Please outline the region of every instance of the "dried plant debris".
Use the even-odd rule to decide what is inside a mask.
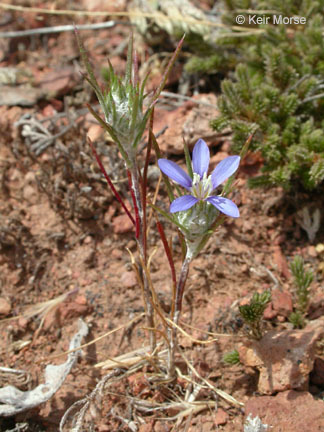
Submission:
[[[212,19],[206,15],[203,10],[198,8],[191,2],[187,0],[167,0],[155,2],[151,2],[144,0],[134,0],[131,5],[131,10],[133,13],[131,17],[132,22],[136,24],[140,32],[151,40],[155,35],[154,40],[161,37],[161,35],[157,36],[156,27],[170,35],[182,33],[193,33],[208,38],[210,31],[210,27],[206,25],[206,21]],[[145,16],[145,14],[150,14],[150,17]]]
[[[69,349],[70,353],[66,362],[60,365],[48,365],[45,370],[45,383],[39,385],[31,391],[22,391],[13,386],[7,386],[0,389],[0,416],[8,417],[33,408],[49,400],[57,391],[62,385],[78,357],[80,350],[76,350],[81,344],[82,339],[88,334],[88,326],[81,319],[79,322],[79,330],[73,337],[70,343]]]
[[[244,427],[244,432],[264,432],[268,431],[269,426],[265,424],[262,424],[262,423],[261,419],[257,416],[253,418],[252,417],[251,412],[246,419],[246,421]]]
[[[303,207],[297,214],[296,220],[299,225],[306,231],[308,238],[310,242],[314,242],[317,233],[320,227],[321,219],[321,214],[319,209],[317,207],[314,211],[312,216],[308,207]]]

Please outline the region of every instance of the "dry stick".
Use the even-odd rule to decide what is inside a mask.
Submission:
[[[0,32],[0,38],[10,38],[30,36],[57,33],[65,32],[70,31],[74,31],[74,25],[59,25],[61,26],[44,27],[35,29],[31,29],[19,31]],[[112,20],[100,23],[78,25],[78,30],[95,30],[107,28],[111,28],[117,24],[117,22]],[[123,22],[124,25],[128,23]]]
[[[186,256],[182,264],[180,275],[176,289],[176,296],[175,301],[174,312],[171,317],[171,319],[175,325],[170,329],[169,333],[170,343],[170,347],[168,361],[168,374],[170,378],[175,377],[175,355],[177,348],[177,327],[179,320],[182,308],[182,302],[184,290],[188,275],[189,272],[189,268],[192,258]]]
[[[147,177],[149,161],[151,153],[152,146],[153,132],[152,132],[154,116],[154,109],[153,107],[149,120],[149,136],[144,165],[143,172],[142,189],[143,211],[143,230],[145,234],[145,239],[147,239]],[[147,246],[145,243],[145,255],[146,253]],[[136,61],[135,64],[137,64]]]
[[[178,16],[170,17],[160,12],[151,13],[139,11],[123,11],[119,12],[109,11],[92,11],[80,10],[58,9],[52,9],[29,7],[14,5],[9,4],[0,2],[0,8],[10,10],[14,10],[22,12],[35,13],[39,13],[55,15],[60,15],[83,16],[89,17],[90,16],[111,16],[126,17],[155,18],[159,18],[161,21],[182,22],[199,25],[204,25],[212,27],[227,28],[225,24],[213,21],[205,20],[198,20],[194,18],[181,16],[180,19]],[[241,27],[237,27],[241,32]]]
[[[171,250],[167,241],[163,227],[157,216],[156,217],[156,223],[158,231],[164,247],[170,267],[171,271],[172,280],[174,288],[174,290],[173,288],[174,293],[173,297],[175,302],[176,281],[176,274],[174,262]]]
[[[136,227],[137,233],[137,237],[136,237],[140,259],[146,267],[147,261],[147,256],[146,251],[147,247],[146,226],[144,222],[144,217],[143,204],[140,187],[141,184],[138,171],[137,163],[135,162],[130,170],[130,187],[137,220]],[[154,314],[154,310],[151,291],[150,290],[146,272],[142,270],[141,275],[142,273],[144,291],[147,314],[147,323],[150,330],[149,336],[150,340],[150,345],[152,352],[156,349],[156,333],[151,329],[155,328]]]

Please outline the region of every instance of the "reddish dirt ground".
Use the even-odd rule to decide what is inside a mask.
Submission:
[[[121,195],[128,198],[127,182],[121,161],[115,148],[84,108],[87,101],[95,103],[95,99],[79,73],[81,68],[77,46],[72,33],[0,40],[0,88],[2,100],[0,111],[0,304],[1,332],[0,349],[2,366],[26,370],[30,376],[27,383],[12,381],[6,374],[0,375],[1,385],[12,384],[23,390],[30,389],[42,381],[44,368],[49,363],[60,364],[67,356],[56,357],[68,349],[70,338],[76,331],[78,318],[82,317],[90,327],[88,342],[128,322],[143,312],[143,303],[127,250],[135,253],[134,232],[102,178],[86,141],[87,133],[92,138]],[[182,319],[183,327],[196,339],[207,339],[207,332],[218,333],[217,341],[204,346],[180,335],[180,347],[201,374],[220,389],[244,404],[258,394],[258,371],[245,365],[227,366],[222,360],[223,354],[236,348],[246,337],[237,312],[237,305],[246,302],[254,291],[272,290],[276,299],[281,291],[288,293],[288,307],[281,296],[268,315],[264,328],[270,330],[290,329],[287,317],[291,310],[290,302],[294,297],[294,288],[288,264],[296,254],[303,256],[307,268],[315,273],[308,319],[319,318],[323,313],[323,253],[319,247],[324,241],[323,225],[312,244],[298,222],[298,203],[312,207],[315,198],[306,195],[288,196],[280,189],[252,190],[247,188],[247,179],[258,172],[262,163],[260,156],[249,154],[241,164],[232,198],[240,209],[241,217],[236,220],[228,218],[192,265],[186,289]],[[140,319],[133,324],[88,346],[59,391],[46,403],[15,418],[0,420],[0,430],[12,430],[18,422],[27,422],[31,431],[57,431],[60,419],[72,404],[89,394],[106,371],[94,366],[99,362],[136,349],[147,343],[144,319]],[[197,138],[203,137],[210,147],[213,166],[230,153],[230,135],[217,136],[209,129],[208,122],[217,112],[191,101],[175,105],[163,98],[157,107],[155,129],[158,134],[166,125],[168,130],[158,138],[166,157],[184,165],[181,134],[185,134],[191,148]],[[131,431],[115,416],[105,417],[113,405],[117,413],[130,414],[126,394],[159,398],[157,391],[145,396],[145,378],[140,374],[113,386],[93,416],[96,431]],[[126,41],[129,30],[127,26],[117,25],[112,29],[81,33],[98,73],[109,55],[115,68],[122,72],[125,65],[125,49],[117,49]],[[206,410],[192,417],[188,431],[209,431],[239,432],[243,430],[244,410],[218,397],[218,410]],[[156,250],[151,266],[152,280],[165,311],[170,309],[171,281],[169,266],[153,220],[149,236],[150,251]],[[38,121],[54,136],[71,124],[70,129],[38,154],[16,124],[26,113]],[[1,29],[27,29],[39,26],[35,15],[7,11],[9,21]],[[172,431],[174,421],[161,421],[159,414],[142,414],[145,423],[140,426],[139,431]],[[37,314],[36,305],[69,293],[66,298],[50,310]],[[149,193],[153,196],[157,181],[156,161],[153,156],[150,162]],[[178,270],[181,256],[180,246],[171,227],[165,223],[167,235],[174,236],[173,246]],[[324,390],[324,380],[314,379],[307,388],[315,398]],[[60,18],[43,16],[42,26],[71,23],[68,17]],[[13,68],[14,83],[2,85],[2,68]],[[194,97],[213,104],[217,101],[212,93]],[[161,186],[157,204],[167,206],[166,195]],[[317,365],[321,364],[322,346],[316,348]],[[151,51],[142,43],[139,47],[144,55]],[[319,365],[317,375],[324,374]]]

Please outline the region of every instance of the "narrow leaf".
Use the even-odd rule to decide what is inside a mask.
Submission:
[[[156,222],[159,234],[163,244],[166,254],[170,266],[173,285],[175,288],[177,283],[176,278],[176,274],[174,262],[173,258],[172,253],[167,240],[165,234],[163,227],[157,216],[156,217]]]
[[[135,227],[135,221],[133,217],[130,213],[123,201],[121,197],[115,188],[106,170],[103,165],[99,156],[97,153],[95,148],[90,138],[88,136],[88,141],[92,151],[95,157],[100,169],[104,176],[112,191],[116,198],[122,206],[124,209],[126,213],[132,222]]]
[[[129,40],[127,56],[126,70],[125,77],[125,85],[127,85],[129,83],[131,83],[132,78],[132,74],[133,54],[133,34],[132,32]]]
[[[87,106],[92,115],[94,116],[99,123],[110,135],[114,141],[116,143],[121,154],[127,164],[128,167],[131,167],[131,163],[125,151],[119,141],[115,133],[113,128],[100,117],[88,103]]]
[[[184,232],[185,232],[187,236],[189,233],[187,229],[185,228],[171,216],[166,212],[155,205],[151,204],[149,204],[151,207],[162,215],[172,223],[174,224]]]
[[[170,202],[171,202],[175,199],[174,196],[171,184],[167,176],[163,173],[162,174],[162,175],[164,182],[166,186],[167,192]],[[156,139],[154,134],[152,132],[152,142],[156,155],[157,159],[161,159],[162,157],[161,151],[160,150]]]

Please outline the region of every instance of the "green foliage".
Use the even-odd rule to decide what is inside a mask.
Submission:
[[[246,36],[226,30],[228,36],[219,38],[216,49],[223,54],[218,53],[209,59],[211,68],[231,69],[236,56],[235,72],[230,79],[225,79],[222,84],[222,94],[219,98],[218,105],[221,115],[210,123],[212,128],[219,131],[229,127],[233,133],[234,152],[238,152],[249,134],[255,133],[250,149],[260,151],[264,160],[262,176],[250,180],[250,186],[280,185],[287,190],[293,187],[300,187],[309,191],[318,187],[324,182],[324,83],[324,0],[304,0],[283,2],[276,0],[261,1],[251,0],[226,0],[227,11],[223,14],[223,22],[234,27],[237,14],[249,15],[243,10],[253,10],[256,15],[273,17],[263,11],[276,11],[276,15],[306,17],[306,25],[277,25],[270,19],[267,25],[251,25],[246,28]],[[202,57],[202,70],[208,67],[208,61]],[[191,59],[191,64],[199,63],[197,59]]]
[[[82,41],[76,30],[76,35],[82,59],[87,72],[84,76],[94,91],[102,109],[104,114],[104,120],[89,106],[89,110],[101,125],[110,135],[118,147],[129,168],[134,160],[138,143],[142,136],[152,109],[152,107],[147,108],[144,112],[144,100],[145,96],[144,91],[145,79],[141,84],[138,79],[136,58],[134,58],[133,45],[133,37],[130,38],[128,49],[126,71],[125,75],[123,79],[116,75],[110,62],[109,67],[104,73],[106,80],[106,85],[103,90],[97,80]]]
[[[126,70],[123,78],[119,77],[115,72],[111,64],[108,59],[109,68],[101,71],[107,83],[103,89],[99,84],[95,75],[87,53],[76,28],[76,36],[80,52],[86,71],[84,77],[88,82],[95,93],[104,114],[104,120],[89,106],[89,110],[99,123],[110,135],[113,140],[117,145],[120,152],[128,168],[130,168],[135,165],[138,144],[141,139],[154,106],[160,94],[166,83],[169,74],[178,55],[182,45],[184,37],[179,41],[176,49],[168,63],[167,67],[157,88],[151,96],[149,100],[144,107],[144,101],[147,96],[144,92],[147,76],[141,83],[138,74],[138,62],[133,47],[133,35],[131,35],[128,46]]]
[[[307,312],[308,307],[310,298],[310,290],[309,288],[313,280],[313,271],[305,269],[303,259],[299,256],[295,256],[290,266],[294,279],[294,283],[296,287],[296,298],[297,302],[296,309],[289,317],[289,321],[293,323],[294,327],[299,328],[303,328],[305,324],[305,316]]]
[[[303,315],[298,311],[294,311],[296,312],[292,312],[289,317],[289,321],[293,324],[294,328],[298,328],[301,329],[305,327],[305,319]]]
[[[236,349],[232,351],[224,354],[223,357],[223,362],[224,362],[230,365],[234,365],[240,363],[240,360],[238,351]]]
[[[261,339],[262,336],[261,323],[263,316],[264,311],[271,300],[271,295],[270,291],[266,291],[261,294],[255,293],[248,304],[239,306],[239,311],[244,321],[249,327],[251,331],[251,335],[256,339]]]

